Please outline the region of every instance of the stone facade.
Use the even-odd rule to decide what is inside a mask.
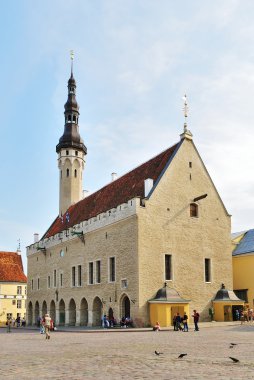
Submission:
[[[202,321],[209,318],[208,309],[211,305],[211,301],[223,281],[232,289],[232,271],[230,229],[230,218],[194,145],[191,139],[184,138],[174,156],[146,199],[135,198],[113,209],[40,241],[38,251],[36,243],[27,249],[28,263],[28,323],[35,323],[39,314],[50,311],[57,324],[100,325],[101,315],[110,313],[111,307],[115,318],[119,320],[125,313],[124,307],[130,308],[130,314],[136,325],[149,325],[149,311],[148,300],[152,298],[165,281],[165,254],[172,255],[172,279],[167,281],[168,285],[176,289],[184,299],[190,299],[190,309],[199,309]],[[194,198],[207,193],[207,198],[194,202],[198,207],[198,217],[190,217],[190,205]],[[109,281],[109,259],[115,257],[115,281]],[[205,259],[209,259],[211,267],[211,281],[205,282]],[[100,283],[96,283],[96,261],[100,261]],[[93,284],[89,284],[89,265],[93,261]],[[75,287],[73,283],[73,267],[75,267]],[[81,281],[78,277],[79,265],[81,269]]]

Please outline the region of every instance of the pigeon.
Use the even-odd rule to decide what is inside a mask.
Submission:
[[[155,354],[158,356],[164,354],[161,352],[159,352],[155,350]]]
[[[185,353],[183,353],[179,355],[178,358],[182,358],[188,354]]]
[[[234,346],[238,344],[235,343],[230,343],[230,345]]]
[[[235,358],[231,357],[228,357],[235,363],[239,362],[239,360]]]

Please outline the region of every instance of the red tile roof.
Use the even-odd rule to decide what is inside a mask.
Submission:
[[[20,255],[16,252],[8,252],[0,251],[0,282],[18,282],[25,283],[27,282],[27,278],[23,271],[22,259]]]
[[[170,160],[173,156],[179,145],[178,143],[164,151],[158,155],[114,181],[82,200],[71,206],[67,211],[69,214],[69,223],[66,222],[66,212],[63,218],[63,223],[60,217],[57,217],[43,237],[44,238],[52,236],[67,228],[71,227],[99,214],[116,207],[121,204],[128,202],[128,200],[138,197],[144,198],[144,180],[150,178],[154,180],[154,184],[157,181]]]

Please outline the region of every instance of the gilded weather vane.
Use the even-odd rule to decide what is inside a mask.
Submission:
[[[184,132],[187,132],[187,121],[188,113],[189,109],[187,101],[187,95],[185,94],[182,99],[184,100],[184,105],[183,110],[185,119],[184,126]]]

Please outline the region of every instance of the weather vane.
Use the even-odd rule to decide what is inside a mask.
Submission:
[[[71,65],[71,73],[73,73],[73,65],[74,55],[74,51],[72,50],[70,50]]]
[[[187,121],[188,113],[189,109],[187,101],[187,95],[185,94],[182,99],[184,100],[184,105],[183,110],[185,119],[184,128],[184,132],[187,132]]]
[[[21,249],[21,243],[20,238],[17,240],[18,244],[18,249],[16,250],[20,251]]]

